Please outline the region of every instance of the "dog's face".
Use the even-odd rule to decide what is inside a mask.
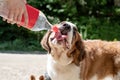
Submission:
[[[51,54],[55,61],[57,61],[62,64],[65,65],[70,63],[75,62],[75,64],[78,64],[80,60],[80,53],[79,51],[82,45],[82,41],[80,36],[77,30],[77,27],[72,23],[64,21],[64,22],[59,23],[61,24],[56,24],[56,27],[58,27],[59,32],[49,31],[47,33],[42,40],[41,43],[44,49],[45,49]],[[79,56],[79,60],[78,58]]]
[[[60,24],[56,24],[56,28],[57,26],[59,30],[59,32],[55,33],[56,32],[51,32],[50,36],[49,37],[49,42],[50,44],[53,48],[62,49],[65,51],[71,48],[72,46],[72,42],[75,35],[75,33],[77,29],[75,25],[69,22],[61,22]]]

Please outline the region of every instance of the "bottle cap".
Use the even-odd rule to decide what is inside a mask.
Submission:
[[[55,25],[52,27],[52,31],[57,32],[59,31],[57,26]]]

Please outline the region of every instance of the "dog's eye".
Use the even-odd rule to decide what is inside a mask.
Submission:
[[[73,27],[73,34],[77,33],[75,32],[78,31],[76,27]]]
[[[73,31],[78,31],[76,27],[73,27]]]

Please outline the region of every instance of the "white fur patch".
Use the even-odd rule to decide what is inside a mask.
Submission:
[[[113,76],[110,75],[109,76],[107,76],[104,78],[103,79],[100,79],[100,80],[114,80],[113,78]],[[97,75],[95,75],[90,80],[99,80],[98,78]],[[117,80],[115,79],[115,80]]]
[[[118,73],[114,78],[114,80],[120,80],[120,70]]]
[[[47,70],[48,74],[51,78],[53,80],[80,80],[80,67],[77,67],[75,64],[61,65],[55,61],[54,60],[50,54],[48,56]]]
[[[89,80],[98,80],[98,79],[97,75],[95,75]]]
[[[101,80],[113,80],[113,76],[108,76],[103,79]]]

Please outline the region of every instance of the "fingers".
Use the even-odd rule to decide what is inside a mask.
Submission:
[[[18,27],[21,27],[19,26],[21,25],[17,24]]]
[[[30,20],[28,19],[28,13],[27,13],[26,5],[25,5],[27,2],[26,0],[9,0],[7,1],[7,5],[8,5],[8,11],[7,12],[8,12],[8,14],[6,18],[3,18],[3,21],[7,21],[7,23],[15,24],[16,23],[16,24],[20,24],[21,21],[23,16],[24,17],[24,23],[26,25],[28,24],[28,20]],[[6,19],[7,18],[7,19]]]
[[[27,9],[24,13],[24,17],[25,21],[24,19],[25,23],[25,26],[29,25],[28,24],[29,19],[28,16]]]
[[[13,21],[14,11],[14,9],[10,9],[12,10],[9,10],[9,14],[8,17],[9,21]]]
[[[15,24],[13,23],[15,23],[14,18],[15,10],[13,9],[9,11],[8,20],[7,18],[7,23]]]
[[[17,21],[16,19],[17,23],[17,24],[21,24],[20,23],[22,19],[23,13],[25,11],[21,10],[20,9],[18,16],[17,17]]]
[[[6,21],[8,19],[3,18],[3,21]]]
[[[17,23],[18,19],[19,11],[18,9],[14,12],[13,21],[15,23]]]
[[[7,19],[7,23],[16,24],[14,23],[19,24],[20,24],[20,23],[22,19],[23,16],[24,18],[24,25],[22,26],[27,26],[28,24],[28,19],[29,21],[28,16],[27,10],[20,9],[18,10],[19,9],[15,10],[13,9],[9,11],[8,19],[3,18],[3,21],[6,21]]]
[[[15,24],[17,19],[17,16],[16,18],[18,11],[13,8],[11,9],[10,9],[8,13],[7,18],[3,18],[3,21],[7,21],[7,23]]]
[[[20,24],[21,21],[24,16],[24,25],[22,26],[27,26],[28,24],[28,19],[29,21],[28,16],[27,10],[23,11],[21,10],[19,14],[17,20],[18,18],[17,23],[18,24]]]

